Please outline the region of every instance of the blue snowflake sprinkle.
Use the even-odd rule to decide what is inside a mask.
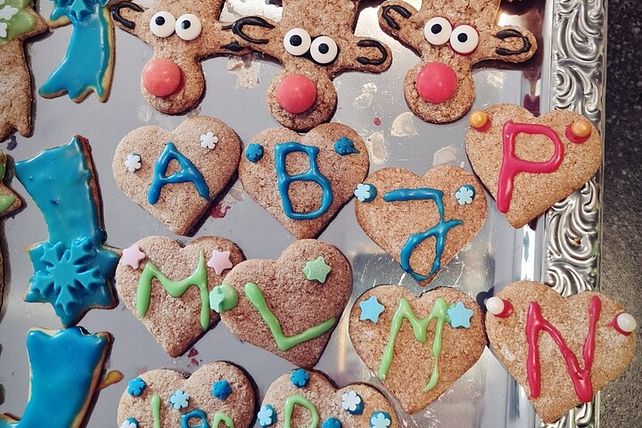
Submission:
[[[134,418],[126,418],[128,419],[124,420],[120,426],[120,428],[139,428],[139,424],[138,421]]]
[[[275,408],[271,404],[266,404],[261,406],[257,416],[258,418],[258,422],[261,427],[267,427],[271,426],[277,422],[277,416]]]
[[[176,410],[180,410],[188,407],[189,403],[190,396],[187,392],[180,390],[176,390],[171,396],[169,400],[171,407]]]
[[[292,371],[290,377],[291,383],[299,388],[303,388],[308,384],[310,377],[308,372],[305,369],[299,368]]]
[[[141,396],[146,387],[146,384],[144,380],[138,377],[133,379],[129,380],[128,384],[127,391],[129,395],[137,397]]]
[[[370,428],[388,428],[392,425],[391,415],[386,412],[377,411],[373,413],[370,419]]]
[[[218,399],[223,401],[227,399],[232,392],[232,388],[227,380],[219,380],[212,385],[211,392],[212,396]]]
[[[342,424],[339,419],[332,417],[327,419],[322,423],[321,428],[341,428]]]
[[[247,159],[251,162],[255,163],[261,160],[264,154],[264,150],[261,144],[253,143],[246,148],[245,154]]]
[[[352,391],[345,392],[342,396],[342,403],[341,403],[343,410],[344,410],[353,415],[362,415],[364,408],[364,403],[360,395],[356,391],[350,390]]]
[[[347,137],[344,136],[335,142],[334,147],[335,152],[342,156],[359,153],[359,152],[355,147],[353,141]]]
[[[377,195],[377,190],[375,186],[371,184],[365,183],[361,183],[363,184],[358,184],[354,192],[355,196],[359,202],[369,202],[375,199]]]
[[[468,205],[472,204],[475,196],[475,188],[471,185],[466,184],[460,187],[455,193],[455,197],[458,204],[462,206],[464,205]]]

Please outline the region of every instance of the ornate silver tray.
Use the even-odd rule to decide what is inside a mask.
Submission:
[[[500,22],[524,25],[537,35],[541,46],[536,59],[525,66],[506,68],[491,63],[473,73],[478,89],[476,108],[500,102],[520,104],[535,112],[557,108],[574,109],[603,126],[606,25],[606,0],[527,0],[503,4]],[[530,227],[514,231],[492,206],[481,234],[446,267],[430,286],[455,285],[474,296],[518,279],[541,279],[564,295],[599,287],[601,177],[597,176],[574,195],[557,205]],[[111,173],[112,156],[118,142],[130,130],[148,123],[172,129],[184,119],[160,114],[146,104],[139,92],[139,74],[153,51],[141,41],[117,29],[115,76],[110,101],[101,105],[93,95],[79,105],[65,97],[49,100],[37,97],[34,137],[26,139],[19,136],[2,147],[16,160],[30,158],[45,148],[66,143],[77,133],[90,138],[102,193],[108,244],[122,248],[143,237],[155,234],[172,235],[117,189]],[[465,119],[449,125],[431,125],[411,116],[403,98],[401,86],[407,69],[418,60],[413,53],[381,32],[376,22],[376,2],[365,2],[356,33],[384,40],[394,51],[393,67],[382,75],[347,73],[334,80],[340,100],[334,120],[350,125],[366,139],[371,157],[371,171],[391,164],[421,173],[437,164],[450,163],[469,168],[464,148]],[[221,323],[209,332],[182,358],[170,359],[132,314],[121,305],[112,311],[91,310],[79,324],[92,331],[110,331],[115,339],[107,369],[121,371],[127,380],[144,370],[161,367],[193,372],[200,364],[214,360],[231,360],[245,367],[255,380],[262,395],[273,380],[290,369],[289,363],[255,347],[240,343]],[[0,381],[4,389],[2,411],[21,415],[28,398],[29,371],[25,345],[26,332],[33,327],[56,329],[61,327],[50,306],[22,302],[32,270],[25,248],[46,238],[47,232],[41,214],[15,179],[13,186],[27,200],[26,208],[5,224],[5,253],[8,264],[6,297],[0,325]],[[538,421],[524,393],[487,350],[478,363],[441,398],[413,417],[399,412],[406,427],[535,427]],[[265,104],[264,92],[280,66],[259,59],[218,57],[204,62],[208,89],[203,103],[193,112],[217,117],[232,126],[245,142],[261,130],[276,126]],[[196,235],[220,235],[236,241],[249,258],[274,258],[294,239],[266,212],[252,201],[237,182],[220,202],[222,208],[203,225]],[[341,211],[320,238],[337,246],[349,257],[355,271],[353,299],[374,284],[400,284],[418,292],[422,291],[393,260],[368,239],[356,223],[352,203]],[[366,381],[381,386],[352,350],[344,315],[317,368],[326,372],[339,386],[354,381]],[[40,86],[64,55],[71,28],[63,27],[29,47],[36,88]],[[101,390],[86,426],[99,428],[116,426],[116,409],[125,381]],[[263,0],[228,0],[223,20],[260,12],[278,17],[278,8]],[[554,427],[599,426],[599,394],[593,403],[577,408]],[[52,5],[44,1],[39,10],[46,17]]]

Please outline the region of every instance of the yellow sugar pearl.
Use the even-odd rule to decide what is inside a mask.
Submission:
[[[477,111],[472,113],[469,119],[469,122],[472,127],[479,130],[487,126],[489,122],[489,117],[487,113],[483,111]]]
[[[588,121],[584,120],[575,120],[571,126],[571,130],[572,134],[579,138],[587,138],[591,136],[592,130],[592,126]]]

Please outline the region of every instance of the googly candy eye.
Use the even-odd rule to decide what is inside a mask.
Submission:
[[[450,42],[451,46],[457,53],[464,54],[470,54],[477,48],[479,41],[479,34],[471,25],[461,25],[454,28],[450,37]]]
[[[338,47],[335,41],[331,38],[327,36],[319,36],[313,40],[310,49],[310,54],[313,60],[318,63],[322,65],[328,64],[335,60],[338,55]]]
[[[441,17],[435,17],[426,22],[424,29],[424,35],[426,39],[430,44],[435,45],[443,45],[449,41],[452,33],[452,26],[450,22],[445,18]]]
[[[311,38],[308,32],[303,29],[299,28],[292,28],[284,35],[283,42],[285,50],[292,55],[296,56],[300,56],[304,55],[309,51],[311,44]]]
[[[177,19],[175,29],[176,33],[182,40],[189,41],[196,39],[201,33],[202,29],[202,25],[200,19],[196,15],[190,14],[184,14]]]
[[[166,11],[160,11],[153,15],[150,21],[150,29],[152,33],[156,36],[160,38],[166,38],[170,36],[174,33],[175,29],[176,20],[174,16],[170,13]]]

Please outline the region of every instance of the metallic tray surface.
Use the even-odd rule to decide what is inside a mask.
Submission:
[[[430,286],[456,286],[474,297],[519,279],[541,279],[565,295],[599,287],[601,175],[597,176],[571,197],[559,203],[535,223],[518,231],[512,228],[490,203],[487,222],[477,238],[446,266]],[[474,109],[496,103],[516,103],[542,113],[554,108],[573,108],[603,126],[605,68],[606,0],[536,0],[503,6],[500,23],[520,23],[536,33],[542,46],[536,60],[526,66],[497,68],[493,63],[474,72],[478,95]],[[8,151],[15,160],[28,159],[45,148],[65,144],[77,133],[90,139],[102,194],[104,219],[110,245],[122,248],[148,235],[174,235],[118,190],[111,174],[112,155],[120,139],[136,126],[156,125],[173,130],[185,117],[161,115],[146,104],[139,92],[139,73],[153,51],[137,39],[117,29],[115,77],[109,102],[101,105],[93,94],[80,105],[64,97],[52,100],[37,98],[34,137],[27,139],[18,136]],[[347,73],[334,80],[340,100],[334,120],[352,126],[367,141],[371,158],[371,171],[387,166],[401,166],[421,174],[436,164],[449,163],[470,169],[464,149],[465,119],[449,125],[430,125],[410,115],[402,94],[403,75],[418,59],[413,53],[381,32],[376,23],[376,2],[367,2],[358,22],[357,34],[379,38],[392,46],[394,57],[392,68],[382,75]],[[220,323],[195,344],[198,355],[173,359],[166,355],[136,317],[121,304],[114,311],[92,310],[79,323],[90,331],[110,331],[115,338],[107,370],[121,370],[126,380],[145,370],[163,367],[190,373],[203,363],[215,360],[230,360],[246,368],[258,386],[260,399],[272,381],[292,368],[288,362],[237,339]],[[28,397],[29,369],[25,346],[26,331],[35,327],[57,329],[61,327],[50,306],[22,302],[32,270],[25,248],[46,239],[47,233],[41,214],[16,179],[12,184],[25,200],[27,208],[5,222],[5,253],[8,264],[5,303],[0,324],[0,381],[5,391],[1,411],[21,415]],[[438,400],[412,417],[398,410],[405,427],[451,427],[528,428],[540,425],[524,393],[487,349],[477,364]],[[219,118],[234,128],[246,144],[261,130],[278,126],[267,110],[264,92],[281,67],[268,61],[219,57],[203,62],[208,88],[202,104],[193,112]],[[195,235],[220,235],[234,240],[249,258],[275,258],[294,239],[265,211],[246,195],[238,181],[219,203],[229,208],[224,218],[208,218]],[[354,291],[348,309],[356,297],[375,284],[400,284],[420,294],[423,290],[386,254],[375,245],[356,224],[352,202],[343,209],[319,238],[341,248],[354,266]],[[339,386],[358,380],[382,386],[356,355],[348,338],[346,310],[317,367],[328,374]],[[63,27],[29,46],[36,89],[40,86],[64,55],[71,28]],[[125,381],[101,390],[86,426],[99,428],[117,426],[116,409],[125,385]],[[595,402],[579,408],[552,426],[561,428],[599,426],[599,395]],[[277,16],[279,9],[260,0],[229,0],[223,18],[260,11]],[[42,3],[39,8],[44,16],[50,12],[51,5]]]

